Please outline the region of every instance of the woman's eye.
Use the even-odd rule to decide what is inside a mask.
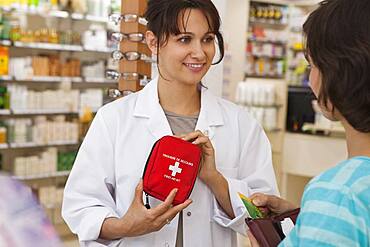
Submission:
[[[190,37],[184,36],[186,37],[181,37],[179,40],[179,42],[184,43],[190,43],[191,39]]]
[[[214,37],[210,37],[212,36],[208,37],[207,37],[203,39],[203,42],[208,43],[210,43],[214,41]]]

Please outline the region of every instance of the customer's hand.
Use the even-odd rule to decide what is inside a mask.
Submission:
[[[135,192],[135,196],[133,201],[127,212],[120,220],[123,232],[122,233],[123,237],[130,237],[142,235],[153,232],[158,231],[164,226],[170,222],[178,213],[187,207],[193,202],[189,199],[183,203],[175,206],[171,206],[176,194],[177,189],[173,189],[167,197],[165,201],[153,208],[149,209],[146,208],[143,202],[143,184],[142,179],[137,186]]]
[[[208,185],[213,178],[220,175],[216,168],[215,161],[215,152],[212,144],[208,136],[204,135],[201,131],[197,130],[197,131],[186,134],[177,137],[181,138],[186,141],[190,141],[194,144],[199,146],[201,148],[202,152],[202,156],[200,170],[198,174],[198,176],[204,183]]]
[[[263,211],[267,211],[266,213],[278,214],[286,212],[294,209],[298,207],[289,202],[279,197],[273,195],[269,195],[260,193],[255,193],[257,194],[253,194],[250,198],[255,206],[259,207],[263,209]],[[258,247],[260,246],[256,239],[253,235],[249,229],[247,233],[251,246],[254,247]]]
[[[260,193],[254,193],[250,198],[255,206],[265,208],[270,212],[276,214],[278,214],[286,212],[294,209],[297,208],[295,205],[279,197],[273,195],[269,195]]]

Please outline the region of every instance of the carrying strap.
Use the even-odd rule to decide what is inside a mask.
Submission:
[[[295,225],[299,212],[300,212],[300,208],[296,208],[296,209],[280,214],[272,217],[271,218],[273,222],[280,222],[284,220],[286,218],[290,218],[293,222]]]

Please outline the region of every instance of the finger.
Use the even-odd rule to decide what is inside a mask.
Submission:
[[[164,202],[161,203],[157,206],[152,209],[152,211],[155,216],[159,216],[163,214],[167,211],[172,207],[172,203],[175,197],[178,190],[179,189],[173,189],[166,198]]]
[[[198,130],[187,134],[182,137],[182,139],[188,141],[193,140],[200,136],[204,136],[202,132]]]
[[[143,200],[143,181],[141,178],[140,180],[137,186],[136,185],[135,194],[134,201],[140,204],[144,205]]]
[[[193,201],[191,199],[187,199],[184,203],[180,204],[177,205],[171,208],[166,212],[160,216],[160,219],[164,222],[166,222],[167,219],[171,220],[180,212],[189,206]]]
[[[201,136],[199,137],[192,142],[193,144],[197,145],[201,144],[205,144],[207,146],[205,147],[209,147],[211,146],[210,143],[211,145],[209,138],[205,136]]]
[[[247,232],[248,237],[250,241],[251,246],[254,247],[259,247],[259,243],[258,242],[251,232],[250,231],[249,229]]]
[[[256,193],[254,194],[250,197],[250,198],[254,205],[260,207],[269,206],[267,205],[268,203],[268,199],[266,195],[261,193]]]
[[[252,200],[253,204],[259,207],[266,207],[272,211],[272,212],[277,213],[281,211],[282,209],[282,205],[281,205],[283,201],[282,199],[276,196],[272,195],[268,195],[260,193],[259,193],[252,196],[253,199]]]

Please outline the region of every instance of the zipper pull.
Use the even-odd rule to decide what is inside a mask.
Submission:
[[[145,206],[148,210],[149,209],[151,208],[149,202],[149,196],[146,192],[145,194],[146,198],[146,202]]]

